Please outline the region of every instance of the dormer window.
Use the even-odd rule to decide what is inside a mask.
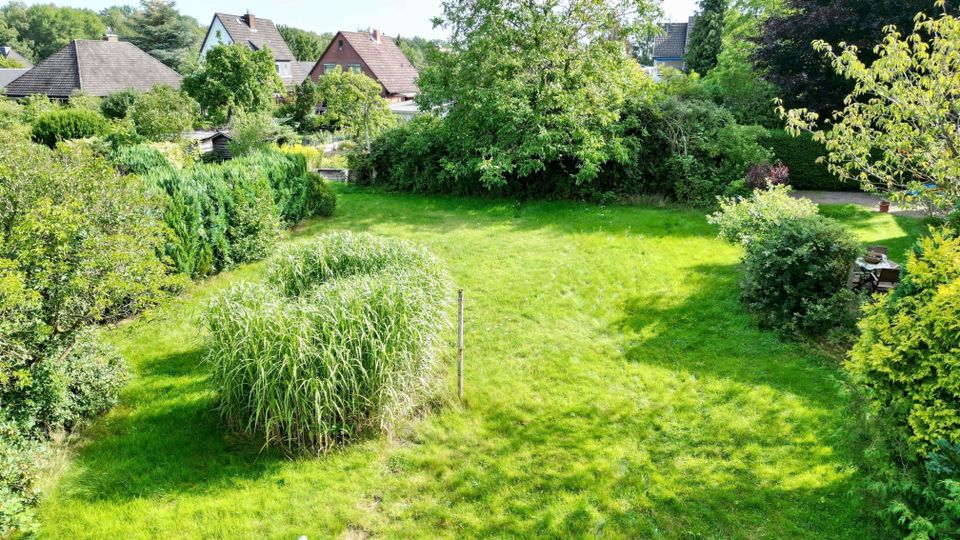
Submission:
[[[292,77],[291,70],[291,63],[287,61],[276,61],[276,67],[278,75],[283,78],[288,78]]]

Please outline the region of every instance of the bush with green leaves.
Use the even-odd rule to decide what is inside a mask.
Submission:
[[[960,529],[960,354],[960,239],[954,232],[933,230],[929,236],[919,239],[905,266],[905,276],[893,293],[878,297],[864,308],[864,316],[859,324],[860,336],[845,365],[855,384],[862,389],[875,424],[873,445],[867,454],[879,493],[889,503],[886,512],[892,527],[904,534],[923,534],[930,538],[952,538]]]
[[[795,189],[803,190],[850,191],[861,191],[858,183],[849,181],[845,182],[830,172],[827,163],[817,163],[818,158],[826,156],[826,150],[822,144],[813,140],[811,135],[804,133],[794,136],[783,130],[770,130],[760,138],[761,144],[771,148],[777,160],[781,162],[789,168],[791,184]]]
[[[44,452],[43,446],[37,441],[24,435],[21,427],[15,422],[0,416],[0,537],[7,538],[15,533],[28,534],[35,532],[36,527],[32,507],[38,501],[37,477]]]
[[[818,206],[808,199],[791,197],[791,187],[782,185],[775,185],[767,189],[758,189],[753,191],[749,197],[728,197],[719,199],[720,209],[708,217],[708,222],[718,226],[720,238],[726,241],[746,245],[761,238],[771,230],[779,228],[787,221],[818,215]]]
[[[186,132],[192,129],[200,106],[186,93],[166,85],[156,85],[149,91],[138,95],[130,108],[129,113],[139,135],[147,139],[157,141],[174,140],[178,139]]]
[[[741,285],[741,299],[750,311],[754,313],[762,326],[776,328],[791,334],[822,335],[832,331],[839,337],[854,325],[856,313],[855,297],[846,287],[849,268],[862,250],[849,231],[835,221],[819,216],[810,216],[786,220],[746,244],[746,252],[743,263],[744,273]]]
[[[109,94],[103,98],[100,107],[102,114],[109,119],[121,119],[126,118],[130,109],[140,94],[137,90],[128,89],[122,90]]]
[[[110,160],[121,174],[132,174],[143,175],[154,169],[164,169],[172,167],[161,151],[145,144],[136,145],[121,145],[114,148],[110,153]]]
[[[107,130],[108,126],[106,119],[97,112],[86,109],[60,109],[42,113],[33,123],[32,137],[35,142],[41,143],[53,148],[58,142],[67,140],[87,138],[104,134]]]
[[[314,172],[309,172],[306,176],[306,183],[307,187],[306,200],[305,216],[313,216],[328,217],[333,215],[337,205],[337,199],[336,195],[325,178]]]
[[[232,428],[244,434],[264,438],[268,444],[296,451],[318,452],[377,429],[390,430],[435,395],[441,367],[440,352],[443,331],[448,327],[448,307],[445,297],[452,292],[447,275],[439,260],[414,243],[343,232],[328,234],[313,242],[289,246],[270,261],[266,283],[240,283],[213,299],[204,317],[211,334],[207,362],[211,366],[221,414]]]
[[[183,283],[169,275],[167,264],[158,256],[163,246],[163,229],[157,218],[157,211],[140,182],[119,175],[106,160],[85,143],[61,143],[55,150],[27,141],[11,140],[0,146],[0,535],[29,531],[37,449],[53,429],[71,429],[114,404],[126,378],[126,370],[117,353],[97,342],[86,329],[94,324],[122,319],[154,305]]]

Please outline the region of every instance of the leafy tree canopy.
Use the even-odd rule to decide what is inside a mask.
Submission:
[[[699,8],[696,21],[691,32],[689,49],[686,56],[686,63],[689,70],[705,75],[716,65],[722,44],[724,28],[724,19],[727,6],[727,0],[700,0]]]
[[[268,47],[255,51],[243,44],[219,45],[208,51],[198,70],[184,79],[182,86],[185,91],[199,103],[202,110],[214,123],[222,124],[227,121],[232,112],[240,110],[246,111],[272,108],[274,93],[282,91],[282,82],[276,72],[274,58]]]
[[[156,85],[148,92],[138,95],[130,108],[130,114],[139,135],[151,140],[161,140],[176,139],[183,133],[192,129],[198,106],[195,100],[181,91],[165,85]]]
[[[310,61],[315,62],[319,60],[325,49],[333,38],[333,34],[329,33],[318,34],[313,32],[285,25],[278,25],[278,30],[297,60],[300,61]]]
[[[566,163],[565,174],[576,178],[577,183],[590,181],[597,175],[601,164],[621,153],[614,130],[627,94],[644,81],[635,62],[627,54],[627,40],[655,31],[652,23],[658,4],[647,0],[447,0],[434,24],[451,30],[449,46],[430,55],[428,68],[421,72],[419,101],[424,107],[448,109],[446,121],[452,132],[452,144],[459,146],[445,166],[457,176],[478,177],[487,188],[505,185],[508,181],[543,173],[551,164]]]
[[[781,110],[791,132],[812,131],[815,139],[825,144],[831,171],[847,180],[862,183],[865,189],[882,191],[893,199],[922,203],[932,210],[952,210],[960,200],[960,111],[956,104],[957,82],[960,78],[960,20],[944,12],[936,19],[918,16],[914,33],[903,38],[894,27],[887,28],[882,42],[875,50],[876,59],[871,63],[859,48],[849,44],[837,51],[824,41],[814,42],[814,48],[835,68],[837,75],[849,78],[855,89],[845,98],[846,106],[829,120],[829,129],[818,129],[820,115],[807,109]]]
[[[0,35],[6,34],[14,40],[13,47],[22,44],[26,47],[18,47],[18,51],[25,55],[31,55],[35,62],[41,61],[74,39],[101,39],[106,29],[96,12],[91,10],[56,6],[52,4],[37,4],[27,7],[23,2],[12,2],[0,8]],[[11,29],[16,33],[12,35]]]
[[[164,0],[142,0],[140,8],[134,11],[129,21],[131,33],[128,39],[135,45],[173,69],[182,72],[194,64],[202,37],[199,32],[200,27],[197,21],[191,17],[180,14],[177,10],[175,2]]]
[[[830,62],[811,46],[812,42],[819,40],[830,43],[842,43],[858,47],[863,61],[868,64],[877,56],[871,49],[884,38],[883,28],[887,25],[896,25],[902,32],[912,29],[914,16],[919,12],[935,12],[933,0],[786,0],[786,8],[782,13],[768,18],[762,25],[757,49],[753,56],[754,63],[767,80],[779,88],[781,96],[787,107],[804,107],[824,115],[843,106],[843,98],[853,90],[854,83],[832,69]]]
[[[326,104],[324,115],[326,121],[347,133],[356,141],[362,141],[369,150],[370,138],[376,136],[395,123],[395,117],[389,109],[388,102],[381,97],[382,87],[380,83],[361,73],[347,72],[338,69],[323,75],[319,81],[320,95]]]

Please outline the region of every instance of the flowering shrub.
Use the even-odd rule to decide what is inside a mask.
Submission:
[[[773,165],[767,163],[753,164],[748,170],[746,176],[746,184],[748,188],[752,190],[759,189],[766,189],[773,186],[782,185],[789,185],[790,180],[788,167],[781,163]]]

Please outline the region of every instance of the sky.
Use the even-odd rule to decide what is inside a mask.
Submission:
[[[371,28],[377,28],[388,35],[419,36],[427,38],[445,38],[443,29],[433,29],[431,19],[440,13],[441,0],[351,0],[344,2],[324,0],[183,0],[176,3],[180,11],[195,18],[203,25],[207,25],[215,12],[241,14],[247,11],[275,22],[320,33]],[[52,3],[57,5],[89,8],[97,11],[113,5],[124,4],[136,5],[140,0],[26,0],[25,4]],[[684,21],[695,9],[697,0],[663,0],[663,8],[667,19],[673,21]]]

